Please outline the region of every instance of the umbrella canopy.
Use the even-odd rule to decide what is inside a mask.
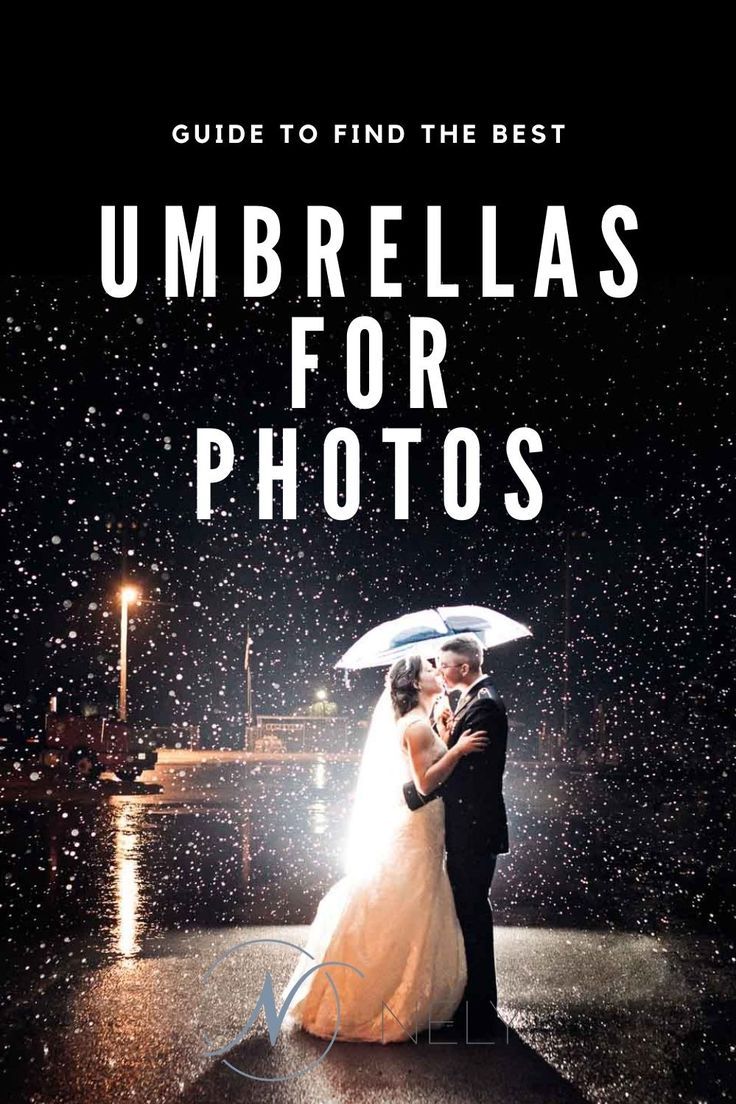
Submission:
[[[428,657],[434,656],[441,642],[460,633],[473,633],[485,649],[532,635],[528,628],[500,613],[489,608],[472,605],[463,605],[424,610],[382,623],[367,632],[354,643],[335,665],[337,669],[353,670],[390,665],[398,659],[415,653]]]

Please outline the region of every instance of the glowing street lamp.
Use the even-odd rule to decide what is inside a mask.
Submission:
[[[131,586],[124,586],[120,592],[121,610],[120,633],[120,673],[118,713],[121,721],[127,721],[127,646],[128,624],[128,608],[131,603],[136,601],[140,598],[137,589]]]
[[[327,707],[327,699],[328,695],[326,690],[322,689],[318,689],[315,693],[316,704],[313,711],[315,715],[319,715],[323,717],[326,715]]]

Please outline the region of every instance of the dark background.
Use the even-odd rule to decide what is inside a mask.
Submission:
[[[441,602],[483,602],[530,624],[534,635],[485,658],[510,711],[509,761],[505,784],[512,850],[500,860],[492,897],[501,927],[526,928],[508,978],[524,1012],[519,1033],[557,1069],[590,1091],[649,1099],[724,1091],[726,1042],[731,1043],[728,963],[733,961],[732,355],[731,84],[725,89],[709,16],[685,15],[686,44],[675,46],[658,16],[656,47],[641,43],[645,12],[605,11],[600,28],[583,12],[568,31],[556,11],[544,42],[548,66],[533,61],[542,17],[524,11],[526,27],[510,35],[494,13],[421,15],[432,42],[397,43],[397,11],[308,12],[309,34],[290,15],[263,36],[250,9],[237,33],[213,10],[167,14],[167,40],[150,56],[153,9],[85,13],[78,29],[66,9],[56,31],[47,12],[23,36],[7,25],[2,242],[6,294],[0,518],[9,552],[0,584],[5,1063],[22,1069],[21,1082],[88,1097],[93,1079],[115,1086],[103,1029],[121,1012],[137,1025],[137,1050],[128,1032],[116,1070],[160,1084],[168,1053],[184,1088],[177,1016],[164,1018],[167,1040],[140,1014],[147,988],[176,996],[164,969],[217,926],[310,921],[321,894],[338,876],[355,763],[229,763],[227,757],[162,755],[153,781],[58,788],[46,773],[20,789],[24,766],[14,740],[39,730],[50,693],[63,709],[115,708],[122,580],[134,580],[146,602],[133,610],[129,650],[129,719],[138,726],[200,722],[204,745],[243,747],[245,715],[243,657],[248,627],[254,640],[254,707],[259,714],[300,711],[326,689],[358,748],[383,675],[356,674],[349,689],[332,666],[343,650],[378,620]],[[174,147],[167,136],[176,121],[565,122],[562,146]],[[219,295],[167,301],[162,291],[164,203],[217,204]],[[257,427],[296,425],[299,433],[299,520],[260,522],[257,516]],[[141,210],[144,275],[130,300],[109,300],[99,285],[99,205],[136,203]],[[240,208],[245,202],[272,205],[281,215],[284,283],[258,306],[239,287]],[[333,204],[346,218],[345,301],[304,300],[305,209],[308,203]],[[407,356],[410,313],[434,314],[448,332],[447,411],[409,410]],[[385,337],[385,397],[367,412],[349,407],[344,388],[344,330],[363,311],[380,319]],[[481,509],[472,522],[452,522],[443,509],[441,448],[447,429],[464,424],[478,432],[482,451]],[[334,424],[359,434],[363,467],[359,515],[347,523],[330,520],[322,507],[322,441]],[[398,263],[402,300],[371,301],[366,293],[369,203],[404,203]],[[598,267],[610,267],[599,233],[601,213],[613,202],[633,206],[640,229],[627,236],[639,268],[639,288],[628,300],[610,301],[599,290]],[[565,204],[580,296],[532,296],[545,206]],[[544,492],[544,506],[527,524],[506,514],[502,496],[517,487],[503,443],[514,427],[533,426],[545,450],[531,459]],[[197,426],[227,430],[236,445],[234,476],[215,489],[210,523],[195,520],[194,445]],[[289,319],[299,312],[325,315],[307,410],[289,411]],[[423,293],[424,208],[443,204],[445,279],[461,282],[459,301],[426,300]],[[393,452],[379,443],[381,426],[422,425],[423,442],[411,448],[411,520],[392,520]],[[479,299],[481,204],[496,203],[499,215],[499,278],[516,282],[513,300]],[[562,748],[565,629],[569,632],[570,721]],[[342,42],[320,61],[314,41],[337,31]],[[192,1098],[228,1087],[218,1079],[194,1084]],[[131,33],[122,66],[112,51]],[[288,58],[290,44],[301,50],[301,67]]]
[[[130,715],[146,721],[202,720],[208,741],[239,745],[243,717],[243,650],[247,623],[255,640],[255,707],[262,712],[295,711],[326,685],[342,709],[362,716],[378,687],[376,674],[359,675],[349,693],[331,673],[333,662],[357,635],[381,619],[440,602],[473,601],[497,607],[533,627],[534,639],[492,656],[502,693],[526,730],[560,722],[565,544],[569,534],[572,605],[571,671],[576,722],[584,730],[600,702],[616,721],[619,744],[646,758],[683,744],[682,716],[691,726],[695,701],[725,724],[732,657],[728,570],[730,440],[728,367],[731,207],[720,165],[720,119],[708,101],[678,100],[673,80],[666,112],[659,98],[544,97],[523,105],[517,95],[394,95],[383,110],[345,101],[327,111],[298,96],[280,111],[266,94],[223,95],[217,104],[174,91],[142,102],[63,89],[34,112],[11,117],[7,141],[13,152],[12,195],[5,231],[8,300],[7,511],[5,718],[9,724],[35,725],[52,690],[65,705],[114,700],[117,652],[116,590],[123,568],[149,599],[134,620],[130,657]],[[218,205],[218,298],[166,300],[162,291],[164,204]],[[299,426],[299,519],[287,523],[257,520],[256,429],[288,425]],[[281,215],[284,279],[277,295],[256,305],[240,294],[240,208],[245,202],[270,205]],[[138,203],[144,276],[129,300],[110,300],[99,284],[99,206]],[[337,206],[346,224],[342,264],[347,299],[310,304],[305,295],[305,209],[310,202]],[[414,312],[437,316],[447,329],[446,411],[410,411],[408,404],[408,316]],[[344,390],[344,331],[360,312],[377,316],[385,333],[385,398],[372,412],[351,409]],[[477,430],[482,446],[482,509],[470,523],[451,522],[442,508],[441,440],[457,424]],[[331,521],[321,505],[322,441],[333,425],[350,425],[362,441],[362,508],[351,522]],[[425,146],[415,132],[418,121],[491,123],[566,123],[561,145]],[[546,205],[560,203],[567,209],[579,295],[535,300],[532,292]],[[599,230],[602,211],[615,202],[634,207],[640,228],[626,236],[639,267],[639,287],[629,299],[611,301],[599,290],[598,269],[611,264]],[[503,493],[518,487],[503,455],[507,434],[524,423],[539,430],[545,449],[532,463],[546,497],[534,522],[514,522],[503,509]],[[235,473],[213,493],[221,512],[208,523],[195,520],[194,429],[205,424],[230,432],[238,455]],[[388,275],[405,281],[402,299],[367,299],[369,204],[404,204],[404,223],[395,225],[400,257]],[[289,412],[289,318],[302,313],[325,315],[320,375],[309,384],[307,411]],[[409,523],[392,520],[392,450],[380,444],[380,426],[422,424],[423,443],[412,448],[412,515]],[[169,135],[175,122],[264,122],[268,140],[261,146],[175,146]],[[444,279],[462,282],[459,300],[427,300],[423,294],[425,207],[444,206]],[[517,284],[513,300],[480,299],[480,207],[485,202],[499,208],[499,279]],[[410,136],[402,146],[331,146],[328,135],[334,121],[401,122]],[[324,135],[313,145],[280,145],[277,122],[314,122]],[[697,762],[713,730],[697,724],[687,753]]]
[[[730,275],[729,242],[733,226],[723,159],[728,137],[721,89],[714,81],[698,90],[678,88],[674,71],[650,89],[565,95],[553,89],[535,96],[489,82],[482,97],[471,83],[419,94],[398,87],[394,95],[350,94],[326,111],[318,95],[275,98],[242,85],[218,96],[183,89],[144,95],[134,87],[123,95],[108,86],[100,102],[87,85],[75,92],[66,82],[36,110],[22,102],[6,121],[6,145],[13,153],[9,213],[4,232],[5,270],[18,274],[99,275],[99,207],[103,204],[143,204],[142,256],[145,270],[156,276],[163,270],[163,205],[217,204],[221,230],[218,239],[218,272],[239,274],[241,261],[239,207],[247,202],[276,207],[282,220],[282,248],[294,276],[303,274],[304,210],[310,202],[336,206],[346,219],[345,270],[354,281],[367,273],[367,205],[403,204],[407,211],[398,237],[400,275],[420,274],[426,204],[449,204],[445,247],[447,275],[478,272],[479,259],[478,207],[493,202],[499,207],[499,275],[534,275],[545,206],[566,204],[579,282],[597,288],[597,261],[610,259],[597,231],[603,209],[617,202],[633,206],[641,223],[635,253],[643,276],[702,273]],[[169,135],[176,123],[264,123],[263,145],[176,145]],[[561,144],[493,145],[482,137],[491,123],[565,123]],[[401,145],[332,145],[331,126],[338,122],[403,124],[407,136]],[[418,123],[476,123],[476,145],[425,145]],[[280,142],[279,122],[315,124],[321,133],[313,145]]]

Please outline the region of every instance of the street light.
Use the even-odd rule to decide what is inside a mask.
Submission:
[[[139,596],[137,589],[131,586],[125,586],[120,590],[121,610],[120,635],[120,672],[118,713],[121,721],[127,721],[127,645],[128,623],[128,610],[129,604],[138,600]]]
[[[315,692],[315,697],[317,705],[314,711],[315,715],[321,715],[323,718],[326,714],[327,706],[327,691],[320,689]]]

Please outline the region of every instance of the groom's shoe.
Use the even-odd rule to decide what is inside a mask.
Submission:
[[[492,1007],[484,1006],[473,1008],[472,1005],[465,1008],[465,1015],[456,1017],[461,1026],[461,1032],[462,1042],[471,1046],[504,1042],[508,1041],[508,1028]]]
[[[462,1041],[469,1045],[487,1045],[503,1043],[508,1041],[508,1029],[506,1024],[496,1015],[483,1016],[468,1020],[467,1024],[463,1024]]]

